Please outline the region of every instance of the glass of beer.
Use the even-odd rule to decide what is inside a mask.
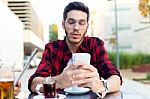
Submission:
[[[14,85],[14,72],[12,68],[2,67],[0,67],[0,99],[14,99],[14,95],[13,91]]]

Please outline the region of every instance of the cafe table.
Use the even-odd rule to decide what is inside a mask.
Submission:
[[[90,91],[90,92],[84,94],[76,95],[67,94],[65,99],[99,99],[101,98],[97,98],[99,97],[94,93]],[[122,97],[122,95],[121,91],[119,91],[114,93],[108,94],[107,94],[105,98],[102,99],[124,99],[120,97]],[[29,94],[29,95],[28,99],[41,99],[41,96],[36,94],[31,94],[33,93]],[[61,92],[61,94],[64,94],[64,92]],[[60,99],[62,99],[61,97]]]
[[[130,93],[122,91],[118,91],[118,92],[111,93],[106,95],[103,99],[150,99],[148,97],[144,96],[141,95],[133,92],[128,92]],[[96,94],[90,91],[91,92],[85,93],[87,94],[75,95],[67,94],[65,99],[100,99]],[[34,94],[30,94],[28,98],[29,99],[42,99],[40,95]],[[60,99],[62,99],[61,97]]]
[[[106,95],[103,99],[150,99],[150,86],[135,82],[135,81],[128,80],[124,80],[124,82],[122,86],[120,91],[112,93]],[[96,94],[90,91],[90,92],[84,94],[76,95],[67,94],[65,99],[100,99]],[[28,97],[28,99],[41,99],[40,96],[40,95],[30,93]],[[61,92],[59,93],[61,94],[65,94],[65,92],[63,91]]]

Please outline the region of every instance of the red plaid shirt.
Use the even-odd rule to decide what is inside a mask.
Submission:
[[[69,49],[65,40],[64,38],[64,40],[60,40],[48,43],[47,45],[46,43],[45,49],[43,53],[42,59],[37,69],[34,74],[30,77],[28,87],[31,92],[30,85],[31,87],[31,82],[33,79],[34,78],[38,76],[45,77],[49,76],[50,74],[53,76],[58,75],[62,73],[64,68],[66,67],[69,60],[72,56],[72,54]],[[79,47],[78,46],[77,53],[88,53],[91,55],[91,59],[90,64],[94,66],[98,71],[101,78],[102,76],[105,80],[106,79],[112,75],[118,75],[120,78],[122,83],[122,79],[121,76],[119,72],[109,59],[108,56],[108,55],[104,47],[104,42],[99,39],[100,38],[90,37],[85,37],[83,41]]]

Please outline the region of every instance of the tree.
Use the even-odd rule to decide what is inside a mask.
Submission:
[[[142,16],[146,18],[147,17],[150,15],[150,0],[138,0],[140,1],[139,4],[138,8],[141,13]]]
[[[57,24],[53,24],[49,26],[49,41],[54,41],[58,39],[58,29]]]

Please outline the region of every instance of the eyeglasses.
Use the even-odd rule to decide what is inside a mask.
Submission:
[[[72,18],[68,18],[66,21],[67,24],[69,28],[74,28],[78,23],[78,27],[81,28],[85,28],[87,25],[87,21],[84,19],[76,20]]]

